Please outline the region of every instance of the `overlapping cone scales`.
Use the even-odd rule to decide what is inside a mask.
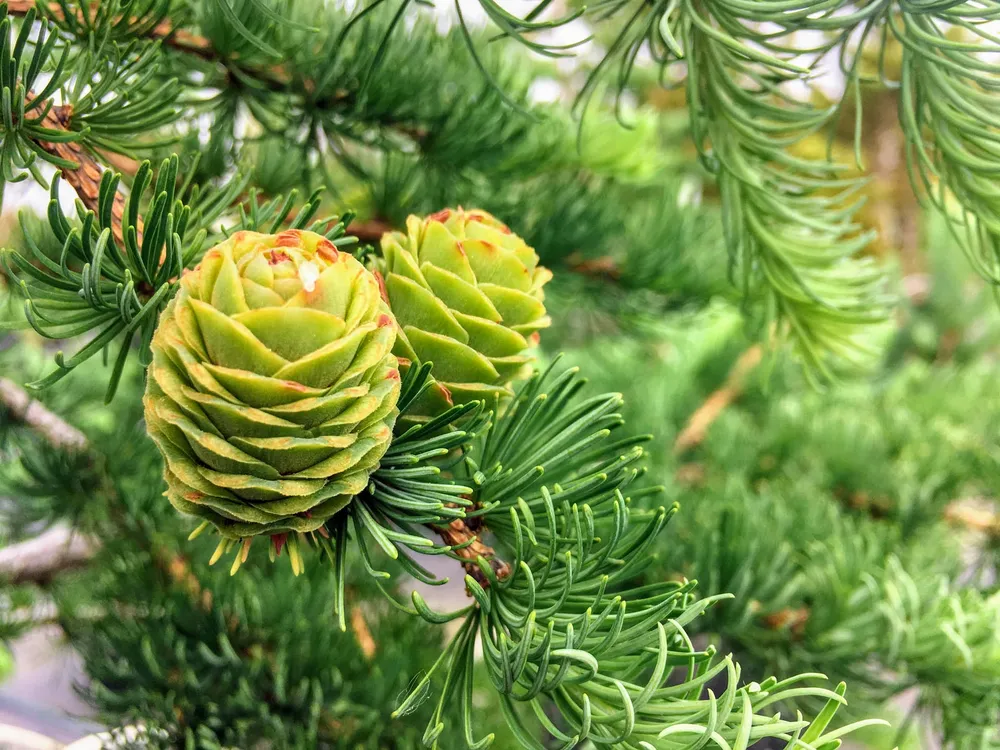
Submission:
[[[396,343],[396,354],[413,362],[434,362],[433,375],[439,385],[440,407],[508,393],[510,381],[522,375],[531,359],[526,353],[540,329],[549,325],[542,287],[552,276],[548,270],[539,266],[537,253],[495,217],[483,211],[445,210],[423,219],[411,215],[407,222],[407,233],[389,233],[382,238],[386,294],[401,330]]]
[[[208,252],[199,266],[182,276],[180,292],[164,311],[154,337],[144,405],[148,429],[164,455],[169,500],[180,510],[210,520],[223,535],[234,538],[317,529],[362,489],[390,443],[401,381],[394,354],[395,324],[381,295],[377,279],[350,255],[338,252],[331,242],[312,232],[288,231],[274,236],[242,231]]]

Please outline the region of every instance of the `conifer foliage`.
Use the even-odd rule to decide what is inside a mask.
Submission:
[[[653,320],[730,294],[725,263],[750,319],[772,343],[788,342],[808,378],[821,384],[870,360],[892,303],[884,267],[863,253],[869,238],[855,220],[861,183],[845,165],[806,152],[807,137],[834,129],[845,104],[822,108],[805,92],[820,61],[839,58],[849,99],[870,84],[857,62],[870,38],[903,45],[900,118],[909,139],[913,180],[984,276],[996,281],[997,246],[988,175],[996,171],[994,2],[606,1],[558,16],[545,1],[519,15],[490,0],[458,4],[444,30],[423,2],[376,0],[360,6],[317,0],[121,0],[0,3],[0,195],[22,180],[50,189],[44,222],[21,213],[21,240],[0,255],[10,305],[2,322],[72,346],[43,372],[29,344],[0,355],[42,401],[36,404],[7,380],[0,429],[12,465],[2,473],[4,492],[22,498],[8,523],[15,535],[66,519],[97,547],[85,569],[50,587],[58,620],[87,663],[87,695],[109,726],[141,725],[148,747],[642,748],[773,746],[836,750],[845,734],[885,722],[856,712],[843,722],[846,687],[820,672],[858,681],[866,698],[885,686],[833,626],[895,596],[883,667],[939,670],[952,678],[935,706],[947,741],[964,748],[996,745],[996,601],[983,594],[924,596],[899,563],[882,560],[797,652],[740,628],[762,605],[787,614],[798,592],[845,578],[870,558],[832,559],[801,574],[790,558],[775,557],[768,589],[726,567],[762,515],[670,541],[678,507],[665,492],[661,442],[628,426],[623,414],[647,406],[595,388],[554,349],[610,331],[648,338]],[[720,214],[691,207],[655,113],[625,105],[650,74],[666,87],[683,85],[697,157],[719,189]],[[554,28],[594,29],[573,75],[551,62],[577,50],[550,41]],[[445,568],[462,576],[465,600],[447,612],[428,601]],[[540,103],[535,84],[547,78],[575,98],[575,106]],[[667,550],[674,545],[711,577],[699,585]],[[9,597],[12,611],[34,590],[17,586]],[[894,508],[914,524],[928,506]],[[721,633],[737,655],[718,653],[711,635]]]

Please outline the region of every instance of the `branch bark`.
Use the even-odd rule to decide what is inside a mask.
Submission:
[[[55,449],[67,451],[84,451],[88,446],[88,441],[84,434],[49,410],[38,401],[31,398],[20,386],[7,378],[0,378],[0,403],[10,418],[20,422],[33,429]]]
[[[77,141],[55,142],[39,141],[38,144],[47,152],[61,159],[73,162],[79,166],[75,169],[62,168],[61,173],[64,179],[74,190],[86,208],[98,213],[100,185],[104,169]],[[70,123],[72,116],[72,107],[68,105],[57,105],[50,108],[43,118],[40,124],[47,129],[70,132]],[[119,247],[123,247],[123,231],[122,227],[125,207],[124,197],[120,191],[115,191],[112,208],[112,233]],[[35,98],[30,93],[29,100]]]
[[[98,541],[87,537],[64,525],[57,525],[37,537],[0,550],[0,575],[14,582],[42,581],[50,579],[55,573],[83,565],[94,555],[99,547]],[[82,452],[89,449],[89,442],[84,434],[29,396],[20,386],[7,378],[0,378],[0,402],[9,417],[33,429],[55,450]],[[206,611],[212,608],[211,592],[204,589],[183,558],[176,555],[165,555],[154,550],[153,556],[156,563],[174,583],[186,589],[193,599],[198,600]]]
[[[59,573],[83,566],[94,554],[98,546],[95,541],[75,531],[66,525],[61,524],[52,527],[37,537],[0,549],[0,578],[14,584],[47,582]]]
[[[472,529],[469,524],[479,519],[455,519],[447,527],[434,527],[445,543],[457,547],[455,554],[463,560],[463,567],[469,575],[485,588],[489,586],[489,580],[476,561],[480,556],[489,562],[491,568],[499,580],[504,580],[510,575],[511,569],[508,563],[496,557],[496,551],[481,540],[481,533],[486,530],[481,526]]]

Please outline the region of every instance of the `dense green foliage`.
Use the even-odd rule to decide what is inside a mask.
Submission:
[[[1000,599],[996,589],[997,529],[978,534],[967,528],[960,510],[997,496],[996,423],[1000,410],[993,388],[994,363],[980,357],[993,348],[1000,318],[944,244],[931,247],[931,262],[938,272],[930,296],[908,308],[874,382],[844,384],[821,392],[803,389],[800,374],[785,361],[766,363],[748,374],[734,404],[721,413],[701,442],[685,451],[660,451],[649,472],[683,508],[674,522],[672,543],[663,547],[650,579],[681,576],[697,579],[702,594],[732,593],[735,597],[712,608],[702,625],[755,670],[815,670],[846,680],[856,691],[851,711],[874,712],[888,699],[916,688],[920,716],[932,718],[958,748],[998,742],[1000,660],[996,630]],[[599,383],[614,383],[625,392],[630,430],[655,430],[671,440],[749,346],[735,310],[720,306],[661,325],[645,341],[601,341],[569,353]],[[623,385],[621,373],[628,369],[645,374]]]

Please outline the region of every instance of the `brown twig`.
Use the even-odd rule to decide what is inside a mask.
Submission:
[[[595,258],[584,258],[580,253],[574,253],[566,258],[567,265],[570,269],[582,275],[597,279],[609,279],[617,282],[621,277],[621,270],[616,260],[610,256],[603,256]]]
[[[351,629],[360,648],[366,659],[371,660],[375,654],[377,649],[377,645],[368,626],[360,606],[354,606],[351,612]]]
[[[10,584],[46,583],[59,573],[81,567],[92,558],[98,546],[96,542],[64,525],[58,525],[50,528],[38,536],[0,549],[0,577]]]
[[[210,41],[203,37],[172,26],[166,19],[154,27],[150,34],[151,38],[163,40],[165,44],[180,51],[195,55],[207,60],[213,61],[217,60],[217,54]]]
[[[67,423],[36,400],[32,399],[20,386],[7,378],[0,378],[0,402],[9,417],[33,429],[54,448],[65,451],[78,452],[85,450],[88,445],[87,437],[77,429]]]
[[[700,444],[703,440],[709,428],[727,407],[741,394],[746,376],[762,361],[763,351],[761,344],[757,344],[744,351],[733,366],[728,375],[725,384],[710,395],[691,416],[676,440],[673,449],[675,455],[679,455]]]
[[[100,184],[104,169],[83,147],[78,141],[49,142],[41,140],[37,143],[43,150],[60,159],[77,164],[76,169],[64,167],[60,170],[64,180],[74,189],[84,206],[96,213],[98,209]],[[71,132],[72,106],[66,104],[49,106],[39,125],[49,130]],[[120,247],[123,243],[122,223],[124,215],[124,198],[120,192],[116,192],[112,208],[112,233]],[[14,15],[24,15],[37,4],[32,0],[8,0],[8,12]],[[49,11],[54,17],[62,18],[62,7],[57,3],[49,3]],[[30,103],[36,98],[33,92],[28,92],[26,99]],[[114,155],[113,160],[119,163],[124,157]],[[48,103],[42,103],[43,109]]]
[[[891,515],[894,511],[893,503],[890,497],[883,493],[872,493],[864,489],[849,489],[840,486],[833,488],[833,495],[849,509],[866,513],[874,519],[884,519]]]
[[[803,635],[810,616],[810,610],[804,606],[799,608],[785,608],[764,616],[763,620],[766,626],[772,630],[789,630],[794,636],[799,637]]]
[[[75,191],[85,207],[97,213],[99,204],[100,184],[104,169],[83,147],[78,141],[53,142],[39,141],[38,145],[47,152],[61,159],[78,164],[76,168],[62,168],[61,173],[64,179]],[[70,123],[72,116],[72,107],[68,105],[57,105],[50,108],[41,121],[41,126],[51,130],[70,132]],[[123,222],[125,206],[124,197],[120,191],[116,191],[112,207],[112,233],[119,247],[123,246]],[[34,97],[29,93],[29,100]]]
[[[945,519],[954,524],[962,526],[967,529],[982,533],[992,538],[1000,538],[1000,515],[985,507],[980,507],[961,501],[957,501],[948,505],[944,514]]]
[[[379,219],[373,219],[363,222],[354,222],[349,225],[346,230],[347,235],[356,237],[363,242],[378,246],[382,235],[393,230],[393,228],[389,223]]]
[[[63,179],[74,189],[85,206],[96,212],[98,207],[99,189],[103,168],[78,142],[49,142],[39,141],[39,145],[47,152],[59,158],[79,165],[77,169],[62,168]],[[225,64],[208,39],[174,27],[166,20],[154,27],[148,34],[149,38],[161,40],[168,46],[213,62]],[[358,237],[361,241],[377,245],[382,235],[393,228],[379,218],[365,222],[357,222],[348,227],[348,234]],[[69,132],[73,109],[68,105],[58,105],[50,108],[40,124],[47,129]],[[136,161],[120,154],[101,152],[101,157],[122,174],[134,174],[139,167]],[[279,67],[264,71],[248,70],[252,74],[276,87],[286,87],[291,81],[291,77]],[[112,211],[113,219],[112,232],[120,246],[123,242],[122,220],[124,216],[124,198],[119,191],[115,196]],[[399,132],[417,140],[427,136],[426,131],[403,123],[387,123]],[[23,15],[36,4],[33,0],[10,0],[8,4],[8,12],[14,15]],[[48,13],[57,20],[64,20],[63,8],[57,3],[49,3]],[[350,91],[338,91],[333,97],[333,102],[344,103],[351,99]],[[315,86],[305,79],[302,84],[308,94]],[[141,242],[141,222],[137,228]],[[33,98],[29,92],[28,101]]]
[[[481,557],[488,561],[494,573],[499,580],[504,580],[510,575],[511,569],[508,563],[496,557],[495,549],[481,541],[481,534],[486,530],[481,526],[475,529],[469,527],[474,519],[455,519],[447,527],[434,527],[445,543],[456,547],[455,552],[463,561],[462,565],[469,575],[485,588],[489,586],[489,580],[478,564],[477,559]]]

